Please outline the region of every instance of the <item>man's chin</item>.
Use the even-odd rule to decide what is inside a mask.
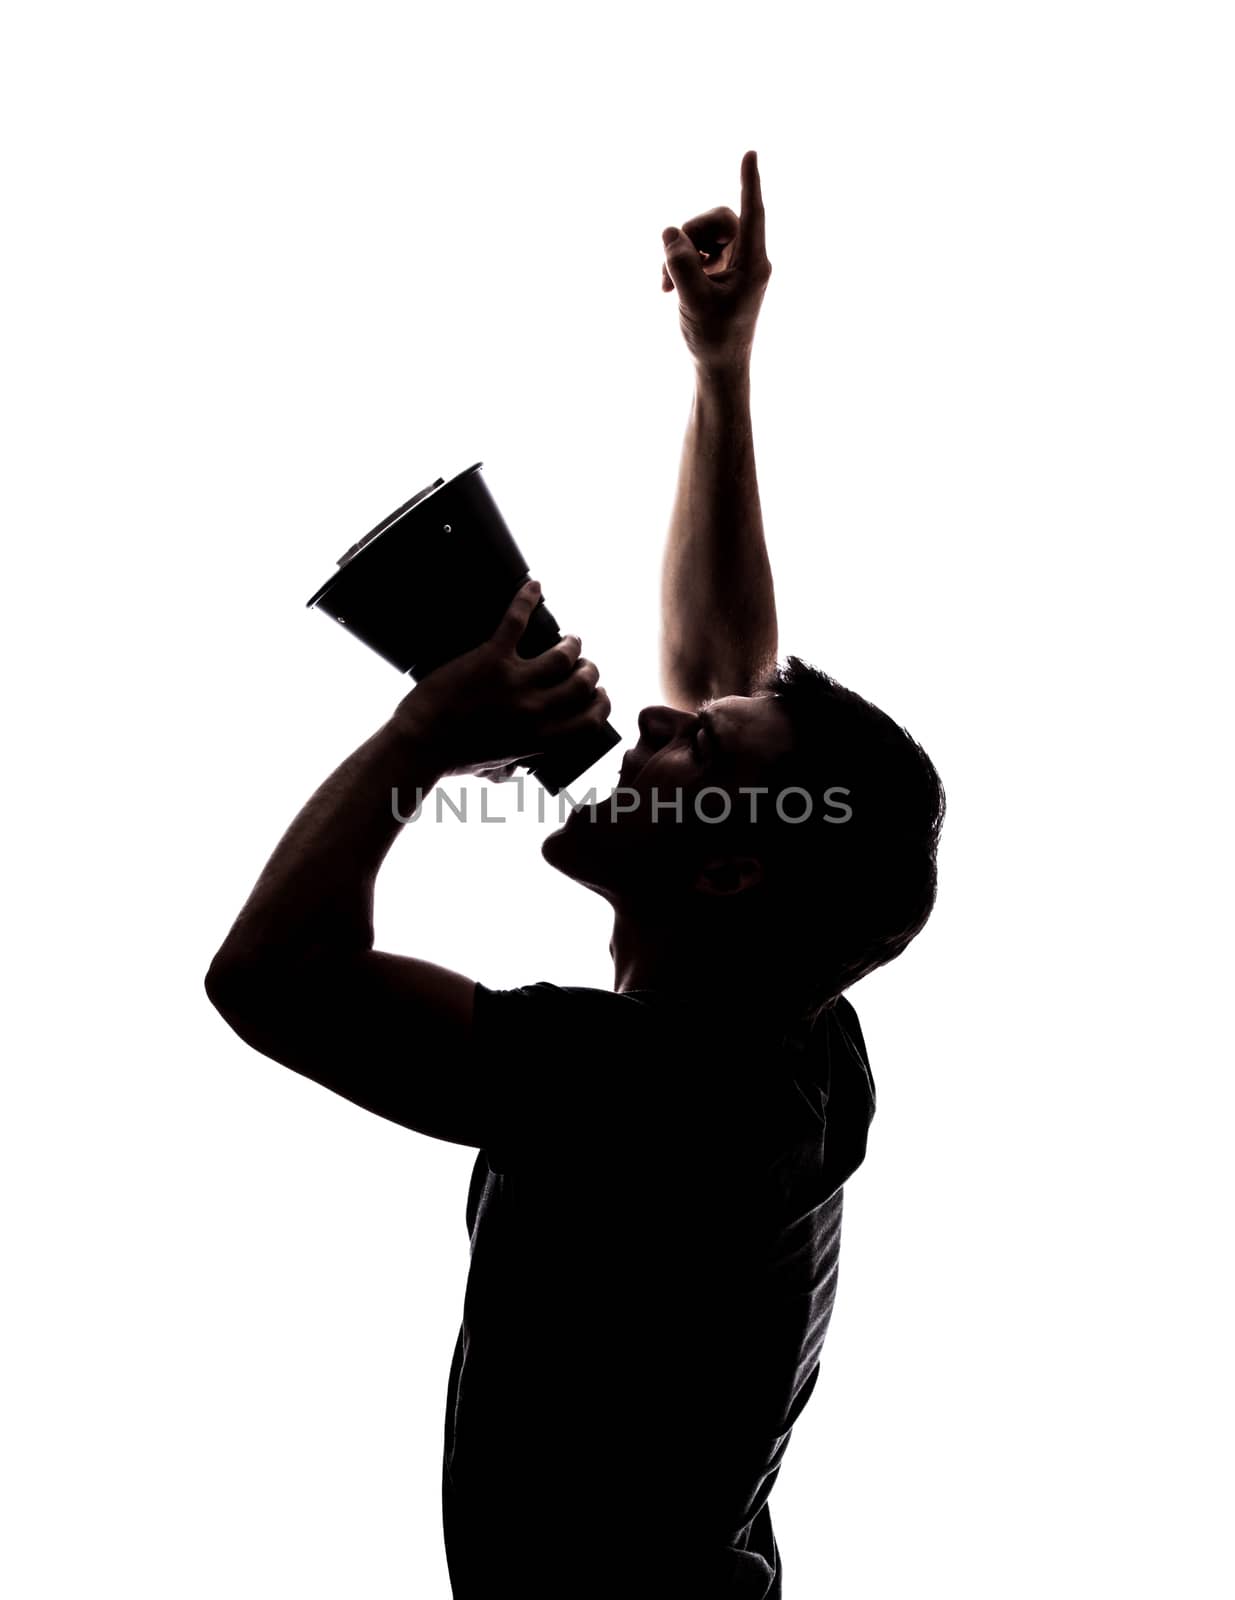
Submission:
[[[541,856],[551,865],[560,870],[568,870],[567,863],[574,854],[570,837],[574,815],[573,810],[564,823],[545,837],[541,844]]]
[[[582,805],[572,809],[561,825],[541,841],[541,856],[553,867],[578,881],[594,885],[594,875],[588,868],[595,868],[597,852],[595,846],[601,842],[596,830],[598,805],[603,808],[605,800],[589,805]]]

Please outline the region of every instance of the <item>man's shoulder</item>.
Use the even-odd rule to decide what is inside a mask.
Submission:
[[[671,1126],[675,1107],[685,1112],[697,1090],[696,1079],[681,1009],[652,992],[624,992],[541,980],[506,989],[476,984],[472,1038],[475,1057],[498,1110],[496,1120],[505,1137],[495,1140],[512,1162],[520,1150],[534,1153],[537,1160],[590,1160],[598,1148],[649,1140],[649,1106],[656,1105],[658,1125]]]
[[[660,991],[640,990],[617,991],[582,985],[562,984],[541,980],[505,989],[476,982],[474,1006],[474,1022],[482,1031],[491,1027],[506,1030],[542,1027],[558,1034],[562,1030],[602,1028],[608,1034],[669,1025],[683,1009]]]
[[[513,987],[499,987],[478,982],[476,986],[496,995],[534,996],[548,1000],[566,996],[584,1003],[616,1004],[647,1009],[689,1009],[699,1002],[691,994],[671,988],[632,988],[620,991],[585,985],[565,985],[546,980],[541,980]],[[842,995],[833,1002],[837,1014],[856,1022],[856,1013],[848,1000]],[[742,1011],[740,999],[729,1004],[727,1009],[735,1013]]]
[[[665,998],[660,991],[642,990],[617,991],[586,985],[563,985],[545,979],[511,987],[498,987],[477,982],[477,990],[486,999],[504,1003],[551,1006],[579,1006],[597,1009],[647,1009]]]

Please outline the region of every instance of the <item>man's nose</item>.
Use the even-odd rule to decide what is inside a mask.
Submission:
[[[645,707],[640,713],[637,720],[640,736],[651,746],[658,748],[669,742],[684,724],[692,720],[689,714],[661,705]]]

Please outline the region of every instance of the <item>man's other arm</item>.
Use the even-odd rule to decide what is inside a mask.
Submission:
[[[259,1052],[380,1116],[439,1139],[482,1147],[496,1136],[492,1068],[473,1051],[475,980],[431,962],[374,949],[374,884],[383,860],[426,794],[447,774],[494,776],[553,742],[601,725],[611,709],[594,664],[584,659],[573,635],[532,659],[516,652],[540,591],[531,581],[520,589],[491,639],[430,673],[404,698],[391,718],[324,781],[284,834],[214,959],[205,978],[206,995],[236,1033]]]
[[[409,816],[421,794],[435,787],[445,767],[409,717],[401,728],[393,719],[348,758],[317,790],[282,839],[211,964],[204,983],[209,999],[235,1033],[254,1049],[373,1113],[439,1139],[479,1146],[486,1141],[485,1109],[469,1054],[475,981],[436,964],[374,949],[372,913],[375,877],[402,824],[394,812]]]

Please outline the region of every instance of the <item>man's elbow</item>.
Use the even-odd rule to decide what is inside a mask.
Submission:
[[[211,1003],[225,1018],[244,1013],[251,1013],[261,1002],[264,994],[269,994],[273,987],[273,973],[262,963],[233,954],[224,947],[216,955],[206,973],[204,981],[205,992]]]
[[[239,1038],[261,1053],[285,1064],[293,1064],[287,1057],[288,1040],[296,1041],[306,1007],[305,985],[291,972],[221,952],[210,965],[203,981],[207,997],[224,1022]]]
[[[240,965],[219,953],[213,960],[205,975],[204,984],[206,995],[216,1010],[225,1015],[236,1006],[243,983]]]
[[[303,1007],[307,997],[354,970],[356,961],[365,961],[370,953],[315,944],[296,949],[239,947],[224,943],[214,958],[204,978],[205,991],[213,1006],[234,1026],[237,1020],[263,1021],[280,1018]]]

